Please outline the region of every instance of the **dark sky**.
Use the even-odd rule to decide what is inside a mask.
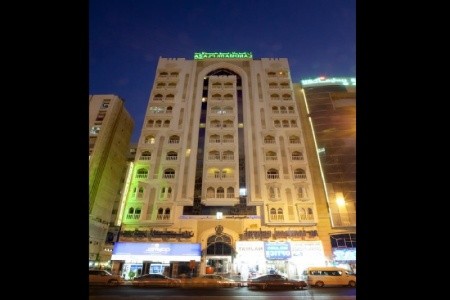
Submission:
[[[138,141],[154,78],[159,57],[193,59],[194,52],[253,52],[253,58],[287,58],[290,66],[292,81],[296,83],[303,79],[322,76],[335,77],[356,77],[356,0],[190,0],[89,0],[89,94],[116,94],[125,100],[125,106],[135,120],[135,126],[131,143],[137,143]]]

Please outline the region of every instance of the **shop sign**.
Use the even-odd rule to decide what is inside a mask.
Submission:
[[[277,260],[282,260],[287,259],[291,257],[291,252],[290,243],[288,242],[264,242],[265,254],[266,259]]]

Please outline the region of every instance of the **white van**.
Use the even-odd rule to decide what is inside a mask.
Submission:
[[[342,268],[334,267],[310,267],[305,269],[303,273],[303,280],[310,286],[322,287],[325,286],[345,286],[356,287],[356,275],[347,270]]]

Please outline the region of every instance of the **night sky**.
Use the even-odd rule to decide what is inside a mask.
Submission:
[[[136,122],[131,142],[137,144],[154,79],[159,57],[193,59],[194,52],[253,52],[253,58],[287,58],[290,66],[291,76],[294,83],[299,83],[303,79],[322,76],[333,77],[356,77],[356,0],[215,0],[89,0],[89,94],[115,94],[126,100],[124,105]]]

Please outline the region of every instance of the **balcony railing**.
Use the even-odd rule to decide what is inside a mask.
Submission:
[[[306,174],[294,174],[294,179],[306,179],[306,177],[307,179]]]
[[[267,174],[266,177],[266,179],[279,179],[279,174]]]

